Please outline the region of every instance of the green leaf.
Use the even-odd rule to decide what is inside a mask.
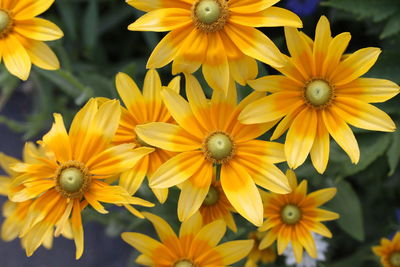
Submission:
[[[98,1],[94,0],[91,0],[88,6],[84,16],[82,36],[83,40],[84,47],[89,56],[92,55],[94,49],[96,45],[98,40],[99,18]]]
[[[73,40],[76,40],[77,35],[76,28],[77,30],[76,24],[77,20],[75,15],[79,14],[74,10],[73,5],[72,3],[65,1],[56,1],[56,5],[57,9],[60,14],[63,23],[65,27],[66,34],[64,35],[66,35]]]
[[[381,39],[387,38],[399,33],[400,31],[400,14],[398,14],[393,16],[387,21],[387,22],[380,36]]]
[[[364,230],[362,211],[360,201],[356,193],[348,182],[342,179],[337,185],[337,193],[334,199],[329,202],[327,206],[332,208],[336,212],[340,213],[340,217],[337,221],[341,229],[355,239],[359,241],[363,241],[365,237]]]
[[[388,176],[392,176],[394,174],[399,163],[400,157],[400,133],[398,130],[391,135],[392,139],[391,144],[386,154],[387,156],[390,169]]]

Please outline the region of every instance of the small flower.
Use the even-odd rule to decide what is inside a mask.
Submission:
[[[252,249],[247,257],[247,259],[244,267],[259,267],[258,263],[260,262],[264,264],[275,262],[277,255],[275,246],[273,245],[263,249],[259,249],[259,246],[260,242],[265,235],[265,232],[251,232],[248,237],[254,240],[254,244]]]
[[[42,41],[50,41],[59,39],[64,35],[60,28],[50,21],[36,17],[47,10],[53,4],[54,0],[2,0],[0,3],[0,45],[1,57],[6,67],[10,73],[23,80],[27,79],[30,73],[32,63],[42,69],[51,70],[59,69],[59,62],[54,52]]]
[[[354,164],[358,163],[360,155],[358,143],[349,125],[368,130],[391,132],[395,130],[396,126],[390,117],[384,112],[369,103],[383,102],[397,95],[400,91],[400,86],[388,80],[369,78],[359,78],[364,74],[374,65],[381,51],[379,48],[372,47],[361,49],[349,55],[343,54],[346,49],[351,37],[349,33],[342,33],[332,38],[329,23],[326,17],[322,15],[316,27],[315,42],[295,28],[285,27],[286,42],[291,56],[287,65],[276,69],[284,75],[269,75],[253,81],[249,81],[250,86],[259,91],[269,91],[273,93],[248,105],[238,117],[241,122],[247,124],[271,122],[280,120],[270,140],[278,139],[287,129],[285,145],[285,154],[290,168],[296,168],[302,164],[310,153],[312,163],[319,173],[323,173],[329,163],[330,135],[348,155]]]
[[[138,125],[153,122],[162,122],[175,123],[162,100],[160,93],[162,89],[161,81],[157,71],[152,69],[147,72],[143,87],[143,92],[141,92],[134,81],[127,75],[123,73],[119,73],[116,77],[116,84],[117,90],[126,107],[122,109],[121,119],[113,141],[114,144],[135,143],[138,147],[142,147],[148,149],[149,153],[139,160],[135,166],[129,170],[121,174],[119,184],[127,190],[132,195],[137,191],[142,183],[145,176],[149,177],[165,162],[172,157],[175,153],[148,145],[135,134],[135,127]],[[167,199],[168,193],[168,189],[159,189],[151,188],[159,200],[162,204]],[[171,81],[168,87],[179,94],[179,87],[180,77],[178,76]]]
[[[400,232],[397,232],[394,237],[390,240],[386,238],[382,238],[380,246],[376,246],[372,247],[373,253],[380,257],[380,261],[383,267],[399,267],[400,265]]]
[[[81,212],[88,204],[101,213],[108,213],[100,202],[125,205],[135,215],[142,217],[140,213],[128,204],[152,206],[149,202],[135,197],[131,197],[127,191],[119,186],[110,186],[105,180],[131,168],[137,161],[145,155],[148,151],[142,148],[133,150],[134,144],[110,145],[118,125],[121,109],[118,101],[112,100],[106,101],[100,105],[95,99],[91,99],[76,115],[72,122],[69,133],[66,131],[61,114],[54,114],[55,121],[51,129],[39,143],[43,149],[33,150],[31,156],[34,160],[13,165],[12,170],[19,174],[12,181],[13,190],[8,195],[13,202],[33,201],[27,212],[24,227],[19,235],[26,241],[26,250],[28,257],[32,254],[56,226],[55,237],[69,227],[69,220],[71,221],[72,233],[76,246],[76,258],[80,259],[84,248]]]
[[[317,258],[312,258],[305,252],[303,252],[303,255],[302,260],[300,263],[296,263],[296,261],[292,248],[291,244],[289,244],[283,254],[286,257],[285,260],[286,265],[292,265],[296,264],[296,267],[317,267],[317,261],[323,261],[327,258],[325,258],[325,254],[328,248],[328,242],[324,241],[322,236],[314,233],[312,233],[314,239],[316,244],[317,254]]]
[[[127,3],[134,7],[147,13],[130,25],[128,29],[134,31],[152,31],[161,32],[170,31],[161,41],[152,52],[147,63],[147,68],[160,68],[173,61],[172,70],[174,74],[181,72],[188,73],[194,73],[201,65],[205,79],[213,89],[227,91],[231,77],[241,84],[246,84],[247,79],[253,79],[257,76],[258,68],[255,59],[277,67],[282,67],[286,62],[279,50],[270,39],[254,27],[275,27],[279,26],[302,27],[302,23],[299,17],[286,9],[271,6],[280,0],[274,1],[256,0],[252,1],[228,0],[128,0]]]
[[[160,241],[155,240],[143,234],[126,232],[121,235],[122,239],[129,244],[142,253],[136,260],[136,262],[145,266],[151,266],[196,267],[227,266],[239,261],[249,253],[253,244],[253,240],[237,240],[218,245],[219,242],[225,234],[226,228],[225,224],[222,220],[218,220],[206,225],[203,224],[201,216],[198,212],[188,220],[182,223],[178,237],[166,221],[159,217],[150,213],[142,213],[153,224],[160,239]]]
[[[286,176],[274,164],[285,160],[283,153],[283,145],[278,143],[264,141],[255,139],[270,129],[272,124],[243,125],[237,120],[237,116],[243,108],[253,101],[260,98],[264,94],[257,92],[253,93],[237,104],[236,89],[233,80],[227,93],[214,89],[211,100],[207,100],[199,83],[192,75],[186,75],[186,94],[189,101],[184,100],[177,92],[167,88],[161,92],[166,106],[178,125],[167,123],[156,122],[137,126],[136,132],[140,138],[150,145],[179,153],[163,164],[153,175],[150,181],[150,186],[156,188],[167,188],[180,184],[181,192],[178,203],[178,216],[181,221],[186,220],[198,210],[209,191],[212,179],[213,166],[221,167],[220,178],[222,188],[228,200],[235,210],[249,221],[258,226],[262,225],[263,215],[263,206],[256,184],[271,191],[282,193],[291,192]]]
[[[326,237],[331,238],[332,234],[327,227],[325,227],[320,221],[327,221],[339,218],[339,214],[319,208],[317,208],[334,197],[336,193],[336,188],[328,188],[320,190],[307,194],[307,181],[303,180],[298,186],[296,176],[293,171],[288,170],[287,173],[292,192],[286,195],[263,192],[264,208],[264,212],[266,219],[262,227],[258,231],[268,231],[260,244],[260,249],[268,247],[277,239],[278,254],[281,255],[285,250],[289,243],[291,243],[296,260],[299,264],[302,261],[303,247],[312,258],[317,258],[317,248],[312,233],[316,233]]]

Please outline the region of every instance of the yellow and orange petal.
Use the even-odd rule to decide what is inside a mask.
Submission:
[[[254,240],[254,245],[248,256],[245,264],[244,267],[258,267],[260,262],[263,264],[271,263],[275,262],[277,257],[276,248],[272,245],[268,247],[263,249],[259,249],[259,246],[260,242],[265,235],[265,232],[251,232],[248,236],[249,238]]]
[[[101,213],[108,213],[100,202],[126,205],[135,216],[143,217],[131,204],[146,206],[153,206],[149,202],[132,196],[123,188],[119,186],[112,186],[103,180],[117,175],[131,168],[144,156],[150,152],[145,148],[133,149],[134,144],[124,144],[113,146],[111,142],[117,129],[121,111],[119,102],[114,100],[105,101],[102,103],[92,98],[76,115],[72,122],[69,132],[65,128],[61,114],[54,114],[55,121],[51,129],[39,142],[41,149],[31,149],[27,156],[36,158],[33,162],[29,161],[14,164],[11,169],[19,174],[10,182],[14,190],[9,192],[10,199],[15,202],[32,201],[27,213],[24,225],[19,234],[23,241],[28,257],[34,252],[56,228],[54,234],[58,235],[70,228],[76,245],[76,259],[80,258],[83,252],[83,228],[81,218],[81,212],[88,204]]]
[[[147,68],[160,68],[173,61],[172,69],[173,73],[194,73],[201,65],[204,78],[213,89],[228,91],[229,81],[232,76],[238,83],[244,85],[250,79],[254,79],[259,71],[255,59],[277,67],[285,66],[286,61],[279,50],[271,40],[255,27],[277,27],[281,26],[302,27],[302,23],[299,17],[286,9],[271,6],[280,1],[269,1],[257,0],[252,2],[237,0],[179,0],[175,1],[163,0],[156,1],[142,0],[131,0],[126,2],[139,10],[148,12],[127,27],[133,31],[170,31],[154,49],[147,63]]]
[[[237,240],[218,245],[225,233],[226,229],[225,223],[220,220],[215,221],[209,224],[204,224],[201,216],[198,212],[181,225],[179,235],[176,235],[168,223],[158,216],[148,213],[143,213],[148,220],[152,223],[161,241],[157,241],[145,235],[138,233],[122,233],[121,237],[126,242],[142,253],[136,260],[137,263],[147,266],[195,266],[199,267],[214,266],[228,266],[244,258],[250,251],[253,245],[253,240]]]
[[[334,220],[340,217],[337,213],[318,208],[336,195],[336,188],[329,188],[323,189],[307,194],[307,180],[304,180],[298,185],[295,173],[291,170],[287,170],[287,176],[293,192],[285,195],[272,193],[262,192],[264,207],[264,215],[266,219],[259,231],[263,232],[267,231],[260,243],[259,249],[267,248],[277,241],[277,246],[278,254],[281,255],[287,247],[290,242],[297,262],[302,262],[303,247],[312,258],[317,258],[317,253],[316,246],[311,232],[313,232],[326,237],[331,238],[332,234],[327,227],[320,222],[325,221]]]
[[[288,59],[289,63],[281,68],[275,68],[284,75],[271,75],[248,82],[257,91],[269,91],[273,93],[256,101],[245,108],[238,118],[241,122],[247,124],[279,121],[271,139],[277,139],[287,131],[285,146],[285,153],[290,168],[296,168],[302,164],[310,153],[312,163],[319,173],[323,173],[328,166],[330,143],[330,136],[347,153],[353,163],[359,163],[360,153],[357,141],[349,125],[368,130],[390,132],[395,130],[395,124],[387,114],[369,103],[383,102],[397,95],[400,91],[400,86],[388,80],[368,78],[360,78],[373,66],[381,52],[379,48],[372,47],[361,49],[345,57],[343,56],[351,37],[349,33],[342,33],[332,38],[329,22],[326,17],[322,16],[317,25],[314,41],[296,29],[287,27],[285,31],[287,46],[291,55]]]
[[[224,192],[230,203],[237,212],[254,224],[260,226],[263,218],[263,209],[261,199],[256,184],[266,189],[279,193],[287,193],[291,191],[286,177],[281,170],[273,164],[285,161],[283,145],[278,143],[263,141],[255,139],[270,129],[273,123],[250,125],[241,124],[237,118],[242,109],[252,102],[262,97],[262,93],[254,92],[237,104],[236,87],[232,80],[227,94],[215,89],[210,100],[206,98],[200,85],[194,76],[187,74],[186,79],[186,93],[188,101],[172,90],[167,88],[161,92],[166,106],[178,125],[167,123],[155,122],[137,126],[136,132],[140,138],[150,145],[179,153],[167,161],[156,171],[150,180],[150,186],[156,188],[167,188],[181,184],[181,194],[178,205],[178,217],[182,222],[195,213],[201,205],[207,194],[212,180],[213,165],[217,165],[221,170],[219,179]]]
[[[0,4],[0,42],[1,58],[9,72],[14,75],[23,80],[27,80],[29,76],[32,63],[40,68],[48,70],[54,70],[59,69],[60,65],[57,57],[51,49],[45,42],[59,39],[63,37],[63,33],[59,27],[50,21],[36,17],[47,10],[53,4],[54,0],[22,0],[18,1],[10,0],[3,0]]]
[[[392,239],[393,240],[390,240],[386,238],[382,238],[379,246],[376,246],[372,247],[374,254],[380,257],[380,261],[383,267],[396,267],[400,265],[400,232],[397,232]]]
[[[130,194],[134,194],[138,190],[146,176],[150,179],[152,175],[160,166],[174,155],[173,152],[151,146],[138,138],[135,132],[135,126],[151,122],[162,122],[175,123],[162,100],[160,93],[163,87],[159,76],[156,70],[152,69],[147,72],[144,82],[142,93],[135,82],[127,74],[119,73],[116,77],[116,88],[125,106],[122,110],[120,122],[113,140],[114,144],[134,143],[139,147],[146,147],[150,152],[137,162],[135,166],[121,174],[119,184],[127,190]],[[165,202],[168,194],[168,189],[152,189],[158,199],[161,203]],[[179,93],[179,88],[180,77],[178,76],[169,83],[168,88]]]

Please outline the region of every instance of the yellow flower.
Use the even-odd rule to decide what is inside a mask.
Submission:
[[[47,20],[35,17],[48,10],[55,0],[3,0],[0,3],[0,45],[1,57],[8,71],[22,80],[26,80],[29,76],[32,63],[40,68],[48,70],[54,70],[59,68],[59,62],[54,52],[42,41],[50,41],[59,39],[64,35],[57,25]]]
[[[291,193],[284,195],[263,192],[264,210],[265,217],[267,218],[262,227],[258,231],[268,231],[262,240],[259,247],[261,249],[268,247],[277,239],[278,255],[282,254],[290,242],[297,262],[302,262],[303,247],[312,258],[317,258],[317,251],[311,231],[331,239],[332,233],[320,222],[338,219],[339,215],[336,213],[318,208],[321,205],[325,203],[334,197],[336,193],[336,188],[328,188],[320,190],[307,194],[307,181],[303,180],[298,186],[296,176],[293,171],[288,170],[287,175],[291,187],[293,191]]]
[[[12,180],[12,186],[16,188],[16,192],[10,192],[10,199],[15,202],[33,201],[29,208],[23,229],[20,234],[26,241],[26,250],[28,257],[32,254],[56,225],[55,236],[59,235],[68,225],[68,220],[71,220],[73,237],[76,245],[76,259],[80,258],[83,252],[83,228],[81,218],[81,212],[88,204],[101,213],[108,213],[99,202],[122,204],[138,216],[143,216],[128,204],[135,204],[152,207],[151,203],[135,197],[131,197],[127,191],[119,186],[111,186],[102,180],[118,174],[130,168],[142,157],[148,152],[144,147],[133,150],[134,144],[110,145],[112,139],[118,126],[121,111],[119,102],[114,100],[106,101],[100,107],[95,99],[91,99],[76,115],[67,134],[61,114],[54,114],[55,121],[51,129],[39,143],[44,149],[32,151],[35,162],[16,163],[12,169],[20,174]]]
[[[178,204],[178,216],[181,221],[186,220],[198,210],[207,194],[212,180],[213,165],[221,166],[221,185],[226,196],[236,211],[248,220],[258,226],[262,224],[263,216],[263,206],[256,184],[269,190],[280,193],[291,192],[286,176],[273,164],[285,161],[282,144],[258,140],[254,140],[271,128],[272,123],[252,125],[243,125],[237,120],[237,116],[244,107],[253,101],[261,97],[262,93],[256,92],[250,95],[237,105],[236,89],[233,80],[227,94],[219,90],[214,90],[211,101],[206,98],[200,85],[192,75],[186,75],[186,93],[189,103],[176,92],[167,88],[161,92],[165,104],[178,125],[158,122],[137,126],[136,132],[140,138],[149,144],[164,149],[177,152],[181,152],[166,162],[154,173],[150,182],[150,187],[161,188],[168,188],[181,183],[181,192]]]
[[[287,66],[277,69],[285,76],[277,75],[271,75],[249,82],[254,89],[260,91],[269,91],[273,94],[256,101],[243,110],[238,119],[243,123],[263,123],[282,119],[276,128],[271,140],[277,139],[288,129],[285,144],[285,152],[290,168],[296,168],[302,164],[310,153],[313,165],[319,173],[323,173],[328,165],[330,142],[330,135],[349,156],[353,163],[358,163],[360,155],[359,148],[355,137],[348,124],[364,129],[382,131],[395,131],[395,125],[388,115],[369,103],[384,102],[399,93],[399,86],[389,80],[366,78],[358,78],[369,70],[376,61],[380,53],[380,49],[372,47],[361,49],[350,55],[343,55],[351,37],[349,33],[341,33],[332,39],[329,23],[326,17],[322,16],[318,23],[314,43],[309,37],[293,28],[285,28],[286,41],[291,57]]]
[[[270,39],[254,27],[274,27],[279,26],[302,27],[302,23],[298,16],[287,10],[271,6],[280,0],[256,0],[252,1],[234,0],[128,0],[127,3],[134,7],[147,13],[130,25],[128,29],[134,31],[154,31],[159,32],[170,31],[155,48],[148,61],[147,68],[160,68],[173,61],[172,69],[173,75],[180,72],[193,73],[202,65],[202,72],[209,85],[214,89],[228,91],[230,76],[240,83],[244,85],[248,79],[255,79],[258,71],[256,59],[276,67],[282,67],[286,62],[279,50]]]
[[[116,84],[117,90],[126,108],[122,108],[121,120],[115,136],[113,140],[115,144],[131,143],[135,143],[140,146],[149,148],[149,153],[139,160],[135,166],[121,175],[119,184],[125,188],[130,194],[134,194],[138,189],[142,183],[145,176],[150,177],[156,169],[175,154],[169,151],[150,146],[136,137],[135,126],[151,122],[167,122],[172,123],[174,122],[170,115],[161,98],[160,92],[162,88],[161,80],[158,74],[155,70],[149,70],[145,78],[142,94],[134,81],[127,75],[123,73],[119,73],[116,78]],[[165,202],[168,195],[168,189],[152,189],[155,194],[161,203]],[[170,82],[168,87],[179,93],[179,87],[180,77],[177,77]]]
[[[265,231],[264,233],[258,232],[251,232],[248,237],[254,240],[254,244],[252,249],[247,258],[247,260],[244,267],[259,267],[258,262],[260,262],[260,260],[263,264],[272,263],[276,261],[277,256],[275,247],[271,245],[271,246],[268,247],[263,249],[259,249],[259,244],[262,239],[265,235]]]
[[[3,216],[6,217],[1,227],[1,238],[6,241],[11,241],[18,237],[24,227],[24,223],[28,213],[29,208],[33,201],[29,200],[18,203],[7,200],[3,206]],[[19,160],[1,153],[0,154],[0,162],[1,168],[10,176],[0,176],[0,195],[8,196],[8,195],[13,188],[11,186],[12,179],[18,174],[11,169],[11,165],[21,162]],[[34,159],[30,157],[31,151],[37,148],[31,143],[26,143],[23,153],[24,161],[34,162]],[[49,232],[44,239],[42,245],[49,250],[52,246],[53,240],[53,233]],[[70,227],[62,233],[65,237],[71,238],[70,231]],[[26,248],[26,239],[22,238],[21,242],[23,247]]]
[[[166,221],[155,215],[143,212],[145,216],[154,226],[161,242],[155,240],[145,235],[138,233],[122,233],[121,238],[142,253],[136,260],[137,263],[147,266],[161,267],[165,266],[184,267],[199,267],[228,266],[240,260],[246,256],[252,248],[253,240],[237,240],[217,245],[224,235],[226,230],[225,222],[218,220],[206,225],[202,223],[201,215],[197,213],[188,220],[182,223],[178,237]]]
[[[232,213],[234,210],[228,200],[221,186],[221,182],[216,180],[215,172],[214,170],[213,178],[208,192],[199,209],[199,211],[202,216],[204,224],[208,224],[216,220],[220,219],[224,220],[227,225],[232,231],[236,232],[237,229]]]
[[[372,249],[374,253],[375,254],[380,257],[380,260],[383,267],[396,267],[400,266],[400,231],[399,233],[398,231],[391,241],[390,239],[384,238],[381,239],[381,245],[379,246],[374,246]]]

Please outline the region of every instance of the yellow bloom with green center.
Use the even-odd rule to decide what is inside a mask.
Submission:
[[[3,206],[3,215],[5,219],[1,227],[1,238],[5,241],[11,241],[19,236],[23,229],[29,208],[32,204],[33,200],[29,200],[22,202],[14,202],[7,200]],[[10,176],[0,176],[0,195],[8,196],[12,190],[14,191],[19,189],[11,188],[12,180],[19,174],[12,170],[11,166],[22,161],[6,155],[0,152],[0,167]],[[23,153],[23,161],[34,163],[37,160],[31,155],[35,154],[32,152],[42,148],[38,148],[32,143],[26,143]],[[54,233],[51,230],[42,241],[41,245],[48,249],[52,247]],[[72,238],[71,227],[66,227],[62,233],[63,237]],[[26,239],[22,237],[21,242],[22,247],[26,249]]]
[[[138,137],[135,132],[135,126],[151,122],[162,122],[175,123],[162,100],[160,93],[162,89],[161,81],[157,71],[152,69],[147,72],[144,82],[143,88],[143,92],[141,92],[135,82],[127,75],[123,73],[119,73],[116,77],[116,85],[118,93],[125,105],[122,109],[121,119],[113,141],[114,144],[132,143],[136,143],[138,147],[147,147],[149,153],[139,160],[135,166],[129,170],[121,174],[119,184],[125,188],[130,194],[134,194],[139,188],[143,181],[145,176],[151,177],[155,170],[174,155],[175,153],[162,149],[150,146]],[[162,204],[166,201],[168,194],[168,189],[156,189],[152,188],[152,190]],[[180,77],[178,76],[169,83],[168,87],[178,93],[180,89]]]
[[[2,0],[0,3],[0,44],[1,58],[9,72],[14,75],[23,80],[27,80],[29,76],[32,63],[40,68],[48,70],[54,70],[59,69],[60,65],[58,60],[54,52],[43,41],[50,41],[59,39],[63,37],[63,33],[59,27],[50,21],[36,17],[47,10],[53,4],[54,0]]]
[[[233,0],[129,0],[126,2],[134,7],[147,13],[130,25],[128,29],[134,31],[154,31],[159,32],[170,31],[154,49],[147,63],[147,68],[160,68],[173,61],[172,68],[173,74],[182,73],[194,73],[201,65],[204,78],[213,89],[228,91],[230,77],[234,78],[238,83],[245,85],[247,80],[257,77],[258,69],[255,59],[276,67],[281,67],[286,64],[286,60],[271,40],[255,27],[276,27],[281,26],[302,27],[302,23],[299,17],[286,9],[272,6],[280,0],[257,0],[251,1]]]
[[[262,249],[269,247],[277,240],[278,255],[282,255],[289,243],[291,243],[296,260],[299,264],[302,261],[303,247],[312,258],[317,258],[317,249],[311,232],[313,232],[326,237],[331,238],[332,234],[327,227],[320,222],[338,219],[339,215],[337,213],[318,208],[333,198],[336,193],[336,188],[329,188],[323,189],[307,194],[307,180],[303,180],[298,186],[296,175],[292,170],[288,170],[287,174],[292,192],[285,195],[272,193],[262,192],[264,207],[264,216],[267,218],[262,227],[258,228],[261,233],[267,231],[260,243],[259,248]]]
[[[198,267],[221,266],[228,266],[239,261],[249,253],[253,245],[253,240],[237,240],[228,242],[218,245],[227,230],[225,224],[221,219],[208,224],[203,223],[201,215],[197,213],[181,225],[178,237],[168,223],[161,218],[150,213],[142,212],[145,216],[153,225],[161,241],[155,240],[143,234],[126,232],[121,235],[122,239],[129,244],[142,253],[136,260],[140,265],[160,267],[164,266],[181,267]]]
[[[173,90],[166,88],[161,92],[166,106],[178,125],[157,122],[136,126],[136,132],[140,139],[153,146],[180,153],[163,164],[153,175],[150,180],[150,186],[156,188],[167,188],[177,185],[181,185],[181,192],[178,203],[178,216],[181,221],[186,220],[198,210],[209,192],[212,180],[213,166],[218,165],[221,169],[220,180],[223,191],[230,203],[237,212],[254,224],[260,226],[263,219],[263,208],[261,198],[256,185],[278,193],[287,193],[291,191],[286,176],[273,164],[285,161],[282,144],[255,139],[270,129],[273,123],[246,125],[240,123],[237,117],[244,107],[263,96],[263,93],[257,92],[252,93],[238,104],[235,85],[233,80],[227,93],[214,89],[211,100],[206,98],[200,85],[194,76],[188,74],[186,78],[186,89],[187,101]]]
[[[382,238],[380,244],[381,242],[380,246],[374,246],[372,249],[374,253],[375,254],[380,257],[380,261],[383,267],[400,267],[400,232],[397,232],[394,237],[390,240],[386,238]]]
[[[119,102],[115,100],[104,101],[101,105],[96,99],[91,99],[76,115],[67,134],[61,114],[54,114],[55,121],[51,129],[40,142],[42,149],[30,152],[35,160],[15,164],[10,168],[19,174],[12,180],[11,185],[13,189],[9,194],[11,201],[16,202],[32,201],[27,213],[23,228],[20,233],[26,245],[27,256],[31,256],[44,240],[56,228],[55,233],[56,237],[71,225],[73,238],[76,245],[76,259],[80,258],[83,252],[83,228],[81,218],[81,212],[88,204],[101,213],[108,213],[100,202],[125,205],[132,213],[142,218],[141,213],[129,205],[132,204],[140,205],[149,207],[154,205],[144,200],[131,196],[125,189],[119,186],[112,186],[103,180],[117,175],[131,168],[149,151],[145,148],[132,149],[136,144],[125,144],[114,146],[110,144],[118,126],[121,111]]]
[[[400,86],[388,80],[368,78],[359,78],[364,74],[374,65],[380,53],[380,49],[372,47],[361,49],[351,54],[343,54],[346,49],[351,37],[349,33],[342,33],[332,38],[329,23],[326,17],[322,16],[316,28],[315,42],[304,34],[293,28],[285,28],[286,43],[291,56],[288,60],[289,64],[282,68],[276,68],[285,76],[277,75],[271,75],[248,82],[255,90],[272,92],[273,93],[251,104],[243,110],[238,119],[244,124],[262,123],[280,120],[270,140],[278,139],[287,129],[285,145],[285,152],[290,168],[296,168],[302,164],[310,153],[312,163],[319,173],[323,173],[329,163],[330,135],[348,155],[353,163],[358,163],[360,156],[357,140],[348,124],[363,129],[390,132],[395,131],[395,124],[387,114],[369,103],[383,102],[399,94]]]

